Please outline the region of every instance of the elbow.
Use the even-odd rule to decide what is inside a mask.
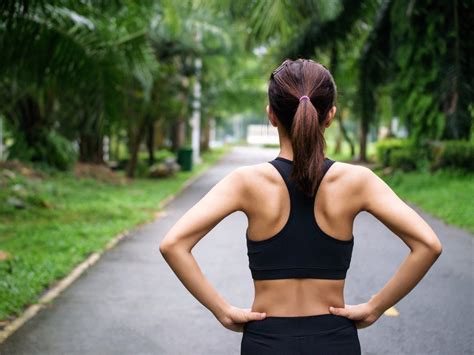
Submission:
[[[165,255],[167,252],[169,248],[166,244],[162,242],[160,242],[159,247],[159,252],[163,255]]]
[[[163,240],[161,241],[159,245],[159,249],[160,253],[164,256],[174,253],[177,251],[185,250],[184,247],[183,242],[179,240],[176,238],[169,236],[165,236]]]
[[[174,248],[174,244],[171,242],[170,242],[165,238],[160,242],[159,246],[159,250],[160,252],[163,256],[169,254],[173,249]]]
[[[442,244],[441,243],[437,238],[436,240],[432,242],[427,245],[427,248],[431,254],[432,254],[437,258],[442,254],[443,248]]]
[[[434,253],[436,256],[440,256],[442,254],[443,248],[442,244],[438,241],[435,245],[432,246],[432,249]]]
[[[411,248],[412,252],[417,252],[421,253],[427,257],[432,257],[436,259],[442,254],[443,248],[442,244],[441,243],[438,238],[433,238],[430,240],[426,240],[421,243],[420,243],[413,248]]]

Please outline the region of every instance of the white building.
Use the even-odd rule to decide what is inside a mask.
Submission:
[[[265,125],[259,124],[251,124],[247,126],[247,143],[250,144],[260,145],[265,144],[279,144],[279,140],[278,131],[276,127],[274,127],[270,124]]]

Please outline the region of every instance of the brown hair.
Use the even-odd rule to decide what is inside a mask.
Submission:
[[[329,112],[336,102],[336,87],[333,77],[327,68],[321,64],[311,60],[303,59],[292,60],[287,59],[271,74],[268,91],[270,110],[274,113],[290,138],[293,150],[293,170],[290,178],[295,180],[297,184],[306,195],[314,197],[320,182],[324,160],[324,153],[326,146],[323,125]],[[299,99],[305,95],[310,99]]]

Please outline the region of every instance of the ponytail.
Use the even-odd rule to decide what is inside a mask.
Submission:
[[[293,155],[293,170],[290,177],[305,195],[314,197],[319,186],[322,175],[324,164],[326,144],[323,126],[328,114],[336,101],[336,86],[333,78],[328,69],[321,64],[307,59],[299,59],[294,61],[287,59],[271,74],[268,91],[270,108],[276,115],[279,121],[291,140]]]
[[[321,179],[324,161],[324,151],[326,147],[326,143],[323,132],[320,125],[318,112],[312,103],[310,99],[300,100],[292,123],[292,138],[291,140],[293,152],[293,171],[291,176],[297,183],[297,184],[306,195],[314,197]]]

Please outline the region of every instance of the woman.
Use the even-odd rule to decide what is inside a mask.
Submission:
[[[273,161],[237,168],[219,182],[173,226],[160,244],[160,251],[183,284],[202,304],[210,310],[224,327],[242,333],[241,354],[361,354],[358,330],[372,324],[389,308],[395,304],[414,288],[443,251],[437,236],[424,220],[392,191],[389,186],[368,168],[332,160],[324,156],[325,147],[324,130],[331,124],[336,112],[336,87],[331,74],[323,65],[310,60],[287,60],[270,75],[267,112],[271,124],[279,129],[280,153]],[[217,292],[203,275],[191,253],[193,246],[225,217],[236,211],[243,211],[249,219],[246,237],[249,261],[255,288],[255,298],[251,309],[240,309],[229,304]],[[354,218],[361,210],[371,213],[401,238],[411,251],[395,274],[381,290],[364,303],[356,305],[345,305],[343,293],[345,276],[350,264],[354,239],[352,232]]]

